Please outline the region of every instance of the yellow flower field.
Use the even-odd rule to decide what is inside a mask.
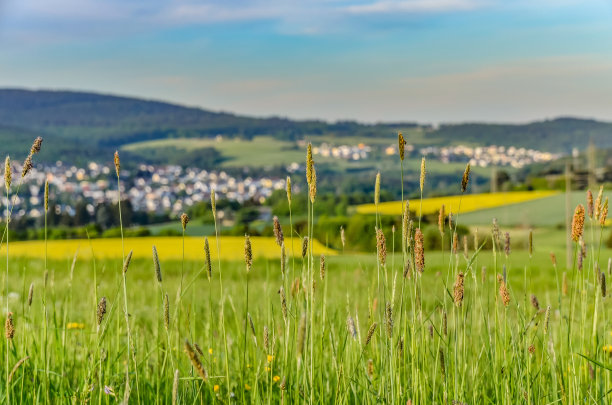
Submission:
[[[91,259],[92,249],[96,258],[121,258],[121,238],[91,239],[91,246],[89,240],[52,240],[48,242],[48,258],[53,259],[71,259],[77,251],[79,259]],[[182,256],[182,237],[139,237],[139,238],[125,238],[125,248],[126,254],[133,249],[133,258],[152,258],[152,245],[156,246],[160,260],[180,260]],[[222,260],[244,260],[244,237],[228,236],[221,236],[220,241],[220,252]],[[251,237],[252,249],[254,258],[280,258],[280,248],[273,237]],[[44,258],[44,240],[13,242],[9,245],[10,256],[14,256],[40,258]],[[204,260],[204,237],[185,237],[185,260]],[[323,254],[330,255],[336,254],[334,250],[330,249],[315,241],[313,246],[315,255]],[[214,236],[209,237],[211,258],[216,260],[217,256],[216,241]],[[301,255],[301,239],[293,238],[293,248],[296,256]],[[285,242],[286,246],[287,256],[291,255],[290,239],[286,238]]]
[[[454,213],[464,213],[528,201],[548,197],[558,193],[555,191],[521,191],[519,192],[505,192],[459,195],[429,198],[423,199],[422,206],[423,214],[430,214],[437,213],[444,203],[446,212],[452,211]],[[390,215],[399,215],[403,212],[401,201],[379,203],[379,214]],[[356,207],[357,213],[364,214],[376,214],[376,204],[364,204]],[[420,199],[410,200],[410,210],[420,216]],[[459,203],[461,199],[461,206],[459,212]]]

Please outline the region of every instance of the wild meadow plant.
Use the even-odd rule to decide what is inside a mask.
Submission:
[[[180,219],[183,243],[181,260],[167,260],[151,245],[152,261],[137,259],[126,249],[121,215],[121,166],[118,153],[114,157],[121,235],[121,262],[94,258],[90,269],[75,253],[71,261],[47,260],[46,242],[43,263],[9,256],[10,219],[19,185],[11,196],[12,168],[8,157],[5,163],[6,220],[2,246],[7,250],[4,280],[5,336],[1,347],[6,369],[0,375],[2,403],[274,403],[403,403],[607,403],[612,392],[607,281],[611,275],[612,261],[602,258],[601,244],[608,213],[608,201],[601,187],[596,197],[588,191],[585,205],[577,206],[572,221],[573,262],[565,269],[551,253],[549,261],[539,260],[537,233],[529,229],[525,249],[493,219],[490,235],[474,234],[472,248],[467,235],[459,234],[461,206],[443,206],[438,211],[436,233],[442,242],[441,252],[426,251],[430,217],[414,216],[404,195],[403,136],[398,134],[402,196],[401,232],[386,228],[379,207],[384,180],[379,172],[374,179],[375,228],[360,237],[371,238],[377,248],[369,256],[355,255],[345,237],[352,229],[339,229],[342,251],[321,256],[313,249],[317,176],[310,143],[306,153],[307,224],[302,235],[293,224],[291,179],[287,178],[288,229],[281,218],[273,217],[272,226],[280,260],[260,259],[248,233],[244,238],[244,250],[235,252],[234,260],[221,260],[219,222],[214,189],[209,197],[215,235],[202,235],[201,261],[185,261],[185,234],[190,219],[184,214]],[[456,181],[460,196],[470,192],[470,165]],[[40,140],[23,163],[22,179],[32,167],[32,156],[40,150]],[[423,157],[417,193],[422,196],[426,185],[426,162]],[[44,184],[45,241],[49,206],[49,183]],[[14,302],[18,284],[22,286],[21,307]],[[302,251],[293,252],[293,237],[300,239]],[[396,237],[401,240],[396,254]]]

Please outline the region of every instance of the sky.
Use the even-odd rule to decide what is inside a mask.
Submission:
[[[377,121],[414,121],[432,123],[477,121],[490,122],[524,122],[568,115],[612,121],[612,0],[168,0],[0,0],[0,87],[84,90],[161,100],[213,110],[258,116],[280,116],[302,119]]]

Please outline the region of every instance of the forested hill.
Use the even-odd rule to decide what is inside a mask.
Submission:
[[[286,140],[294,140],[316,135],[363,137],[380,136],[395,137],[395,131],[421,127],[424,135],[418,142],[429,144],[472,143],[522,146],[544,150],[568,152],[573,147],[584,148],[591,138],[599,147],[612,147],[612,124],[590,120],[564,118],[521,125],[489,124],[461,124],[443,125],[436,130],[426,125],[420,126],[412,122],[369,124],[347,121],[332,123],[321,121],[300,121],[277,117],[263,118],[247,117],[224,112],[216,112],[157,101],[84,92],[62,91],[35,91],[19,89],[0,89],[0,140],[4,153],[21,154],[35,136],[45,136],[45,153],[40,157],[49,160],[97,160],[124,144],[154,139],[217,136],[251,138],[258,135],[267,135]],[[214,160],[214,151],[207,151]]]

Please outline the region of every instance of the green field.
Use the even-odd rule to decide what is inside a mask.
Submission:
[[[565,218],[566,213],[565,196],[564,192],[556,195],[536,200],[471,212],[462,215],[462,219],[465,223],[477,225],[490,224],[492,218],[497,218],[498,222],[503,226],[520,227],[565,227]],[[586,192],[582,191],[571,192],[569,211],[572,216],[575,206],[581,203],[586,205]],[[612,193],[605,192],[604,197],[612,198]]]

